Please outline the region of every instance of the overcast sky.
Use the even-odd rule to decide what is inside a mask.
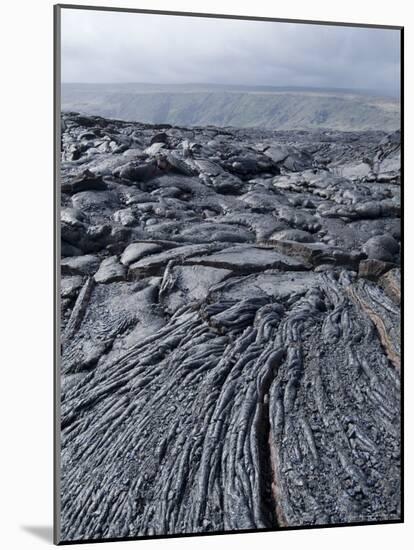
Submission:
[[[62,82],[105,82],[200,83],[287,86],[301,86],[368,89],[387,94],[399,93],[400,67],[399,31],[378,29],[218,19],[67,9],[62,9]]]

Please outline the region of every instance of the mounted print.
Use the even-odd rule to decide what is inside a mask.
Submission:
[[[65,543],[402,522],[401,337],[400,287],[402,250],[401,201],[402,27],[286,20],[74,6],[55,6],[56,215],[56,400],[55,543]]]

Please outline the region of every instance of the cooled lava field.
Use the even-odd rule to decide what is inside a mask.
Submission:
[[[61,329],[61,531],[63,540],[231,531],[396,520],[400,519],[400,228],[400,132],[284,131],[207,126],[190,128],[119,121],[67,112],[62,114],[61,203]]]

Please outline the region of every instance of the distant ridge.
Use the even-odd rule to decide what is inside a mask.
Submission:
[[[392,131],[400,127],[400,107],[397,98],[379,96],[368,90],[334,89],[285,87],[202,84],[177,84],[173,85],[141,83],[103,84],[75,83],[62,83],[62,110],[72,110],[112,118],[153,123],[166,123],[190,126],[213,125],[219,126],[260,127],[286,130],[295,129],[300,130],[324,128],[344,131],[373,130]]]
[[[98,87],[112,88],[113,89],[135,91],[139,93],[147,91],[169,92],[176,91],[188,92],[189,91],[228,91],[251,92],[272,92],[276,93],[285,92],[315,92],[360,95],[365,95],[386,98],[398,99],[394,94],[379,93],[378,90],[346,88],[324,87],[302,86],[282,86],[260,85],[255,86],[240,84],[193,83],[167,84],[134,82],[116,83],[92,83],[64,82],[63,86],[67,88],[73,88],[94,89]]]

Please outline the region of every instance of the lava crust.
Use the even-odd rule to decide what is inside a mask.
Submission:
[[[63,541],[398,520],[400,516],[400,132],[283,131],[209,127],[188,128],[117,121],[69,112],[62,115],[61,215],[61,532]]]

